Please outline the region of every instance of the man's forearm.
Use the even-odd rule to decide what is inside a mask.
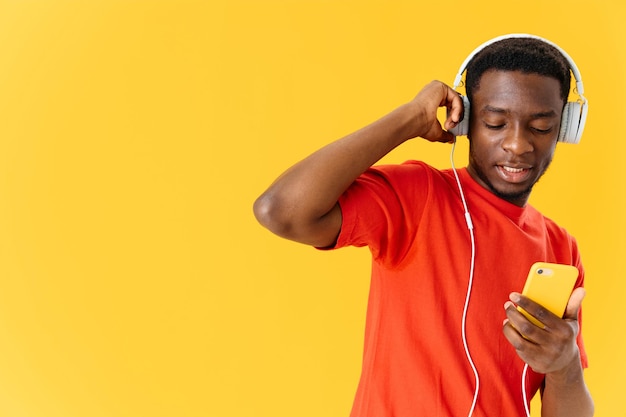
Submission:
[[[582,367],[578,359],[567,368],[557,373],[547,374],[545,380],[545,386],[542,396],[542,417],[589,417],[594,415],[594,404],[584,380]]]
[[[347,136],[324,147],[293,166],[278,178],[259,198],[255,204],[255,213],[259,221],[273,232],[284,237],[304,243],[317,245],[327,243],[328,237],[322,234],[321,241],[319,234],[325,227],[324,218],[335,206],[340,196],[355,180],[361,174],[393,149],[411,137],[408,125],[412,116],[409,105],[404,105],[375,122]]]

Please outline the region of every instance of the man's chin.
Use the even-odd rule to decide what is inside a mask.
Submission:
[[[525,203],[528,199],[530,195],[532,190],[532,186],[531,186],[520,191],[513,191],[509,190],[505,191],[497,189],[490,184],[491,191],[498,197],[502,199],[510,202],[514,204],[518,204],[522,202]]]

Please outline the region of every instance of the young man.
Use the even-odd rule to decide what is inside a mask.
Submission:
[[[579,330],[584,274],[575,240],[564,230],[527,204],[531,190],[552,160],[569,91],[570,67],[560,52],[542,40],[528,37],[511,37],[491,44],[475,55],[467,66],[466,87],[471,109],[469,118],[470,164],[458,172],[474,226],[470,235],[453,170],[438,170],[416,160],[397,165],[372,167],[378,160],[405,141],[418,137],[434,142],[453,142],[453,135],[442,128],[435,115],[439,106],[450,110],[444,128],[452,129],[462,121],[463,103],[457,92],[439,81],[430,82],[413,99],[372,124],[322,148],[286,171],[255,201],[255,214],[260,223],[280,236],[317,247],[369,246],[373,259],[362,373],[351,417],[477,416],[521,416],[525,411],[522,386],[530,397],[541,388],[543,416],[592,416],[594,406],[583,379],[586,357]],[[537,261],[575,265],[581,271],[563,319],[516,292],[523,287],[530,265]],[[517,304],[546,325],[545,329],[534,325],[516,310]],[[531,367],[523,384],[525,362]],[[465,342],[472,361],[466,357]]]

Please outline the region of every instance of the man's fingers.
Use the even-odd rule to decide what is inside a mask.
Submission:
[[[536,320],[533,324],[542,328],[545,326],[551,326],[556,321],[562,319],[550,311],[527,297],[515,292],[510,294],[510,300],[517,306],[523,309],[523,311],[533,317],[528,319],[532,322]]]
[[[447,114],[447,118],[445,122],[444,127],[448,130],[456,126],[462,119],[464,112],[464,108],[463,101],[457,92],[445,85],[447,92],[445,102],[441,104],[446,106],[448,110]]]

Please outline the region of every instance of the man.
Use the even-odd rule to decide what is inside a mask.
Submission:
[[[492,43],[475,55],[467,66],[466,89],[471,109],[469,117],[470,164],[458,172],[460,184],[457,188],[454,170],[438,170],[416,160],[397,165],[372,167],[383,156],[407,140],[418,137],[434,142],[452,142],[455,137],[441,126],[436,117],[437,107],[449,108],[444,127],[449,130],[460,124],[465,106],[457,91],[436,80],[425,86],[414,99],[366,127],[320,149],[285,172],[255,201],[255,214],[260,223],[280,236],[320,248],[368,245],[373,258],[362,373],[351,417],[456,416],[523,416],[527,404],[521,390],[525,389],[528,399],[541,388],[543,416],[593,416],[593,403],[582,376],[587,362],[579,330],[584,274],[575,240],[561,228],[527,204],[532,189],[552,160],[569,91],[570,75],[568,62],[554,46],[534,37],[511,37]],[[562,319],[520,294],[530,265],[537,261],[575,265],[581,272]],[[516,310],[517,304],[547,326],[537,327]],[[465,223],[463,193],[471,214],[471,222]],[[522,383],[525,362],[531,369]]]

